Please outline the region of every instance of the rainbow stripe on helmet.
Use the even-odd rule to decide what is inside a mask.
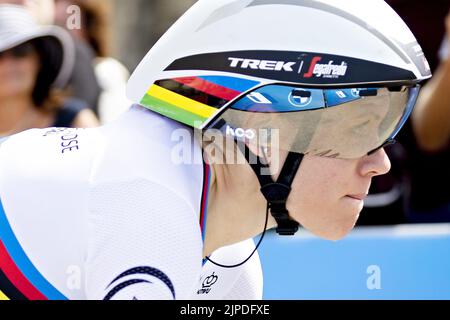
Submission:
[[[141,105],[153,111],[192,127],[199,128],[222,107],[239,96],[243,93],[259,85],[259,82],[240,78],[224,76],[194,76],[190,77],[177,78],[157,81],[150,87],[140,102]]]

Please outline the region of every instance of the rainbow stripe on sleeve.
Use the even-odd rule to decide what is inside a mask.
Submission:
[[[0,300],[67,300],[67,298],[48,282],[42,274],[37,270],[24,251],[11,228],[0,199]]]

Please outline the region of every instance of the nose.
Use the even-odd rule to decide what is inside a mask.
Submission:
[[[363,176],[369,177],[373,177],[386,174],[390,171],[391,167],[391,163],[383,147],[377,151],[369,155],[364,156],[360,161],[359,168],[359,173]]]

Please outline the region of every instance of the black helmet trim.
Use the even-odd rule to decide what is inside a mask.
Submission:
[[[165,71],[197,70],[236,73],[253,77],[308,85],[341,85],[361,83],[415,81],[417,77],[411,71],[384,64],[347,57],[320,53],[306,52],[272,51],[237,51],[233,52],[208,53],[190,56],[179,59],[168,66]]]

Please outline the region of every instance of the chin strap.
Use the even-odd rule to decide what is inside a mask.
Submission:
[[[262,163],[260,157],[256,156],[248,147],[248,146],[242,143],[237,143],[241,151],[244,155],[257,177],[261,186],[261,191],[268,202],[268,207],[278,226],[276,231],[279,235],[288,236],[294,235],[299,230],[299,223],[290,218],[286,205],[287,200],[291,191],[291,186],[295,177],[295,176],[299,169],[304,156],[303,154],[290,152],[288,156],[278,179],[275,183],[270,174],[262,175],[263,170],[268,172],[269,166],[266,164]],[[256,163],[254,163],[249,159],[256,159]]]
[[[263,170],[269,172],[269,165],[261,162],[261,158],[256,156],[245,144],[235,141],[241,151],[253,170],[257,177],[261,186],[261,191],[268,203],[267,205],[265,225],[261,236],[255,248],[248,258],[239,264],[231,265],[224,265],[216,262],[207,257],[204,259],[215,265],[224,268],[236,268],[246,263],[254,255],[261,244],[266,232],[268,221],[269,211],[276,221],[278,226],[276,231],[279,235],[286,236],[292,236],[299,230],[299,223],[293,220],[289,217],[289,213],[286,207],[287,199],[290,193],[292,184],[296,174],[299,169],[304,156],[303,154],[290,152],[282,169],[278,179],[275,183],[270,174],[262,174]],[[249,159],[257,159],[255,164]]]
[[[269,170],[268,165],[262,163],[260,158],[255,155],[250,150],[247,145],[242,146],[241,142],[237,144],[255,173],[260,183],[262,193],[268,202],[266,216],[265,225],[261,236],[255,248],[248,258],[239,264],[231,265],[224,265],[216,262],[207,257],[204,259],[215,265],[224,268],[235,268],[241,266],[251,259],[261,244],[266,232],[268,221],[269,211],[276,221],[278,225],[276,231],[279,235],[286,236],[292,236],[299,230],[299,223],[293,220],[289,217],[289,213],[286,207],[286,202],[291,190],[291,185],[300,166],[303,159],[304,155],[296,153],[289,153],[289,154],[278,179],[275,183],[270,175],[265,175],[261,174],[262,170]],[[249,159],[257,159],[256,164]]]

